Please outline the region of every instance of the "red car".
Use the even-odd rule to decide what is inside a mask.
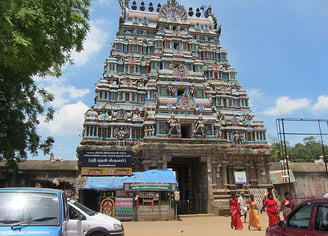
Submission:
[[[290,213],[285,221],[281,221],[276,225],[266,228],[266,236],[328,236],[328,198],[320,198],[316,199],[307,200],[298,205],[294,210]]]

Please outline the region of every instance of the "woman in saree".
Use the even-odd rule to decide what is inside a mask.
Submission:
[[[293,210],[294,206],[294,202],[291,198],[291,196],[290,192],[285,192],[285,199],[281,200],[281,206],[280,210],[284,213],[283,214],[284,219],[286,219],[286,218],[291,211]]]
[[[261,214],[262,212],[262,211],[266,210],[269,220],[269,226],[272,226],[278,223],[280,220],[278,208],[278,204],[277,202],[274,198],[272,193],[269,193],[267,197],[268,197],[264,202],[264,204],[261,210]]]
[[[240,211],[241,213],[240,207],[238,203],[238,199],[237,198],[236,193],[232,193],[231,196],[231,198],[229,200],[229,205],[231,217],[231,228],[234,229],[239,230],[243,229],[242,220],[241,222],[240,215]]]
[[[257,203],[255,199],[253,194],[250,195],[249,206],[249,222],[248,229],[254,228],[258,230],[261,230],[261,226],[258,209],[257,207]]]

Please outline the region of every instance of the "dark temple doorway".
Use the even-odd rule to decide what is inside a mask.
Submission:
[[[200,157],[186,157],[180,156],[178,157],[172,157],[172,161],[168,163],[168,168],[171,168],[176,174],[176,178],[178,182],[178,189],[180,192],[180,200],[177,206],[177,213],[181,215],[182,214],[194,214],[207,213],[208,192],[207,181],[207,173],[206,162],[201,162]]]
[[[184,138],[191,138],[192,136],[192,124],[188,123],[185,123],[181,124],[181,137]]]

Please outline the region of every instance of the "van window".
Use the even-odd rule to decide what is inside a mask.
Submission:
[[[69,206],[68,209],[69,207],[69,219],[78,220],[82,219],[83,217],[83,215],[75,209],[73,207]]]
[[[17,225],[17,226],[22,225],[59,225],[59,200],[57,194],[45,193],[23,192],[8,192],[0,194],[0,226]]]

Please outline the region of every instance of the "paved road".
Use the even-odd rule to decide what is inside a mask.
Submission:
[[[268,223],[266,214],[261,214],[262,231],[248,230],[248,224],[244,222],[244,229],[240,231],[241,230],[232,230],[230,227],[230,217],[218,216],[197,216],[181,217],[181,221],[155,221],[133,222],[124,222],[125,232],[125,236],[201,236],[216,236],[220,235],[225,236],[232,236],[237,235],[241,236],[254,235],[265,235],[265,229]]]

